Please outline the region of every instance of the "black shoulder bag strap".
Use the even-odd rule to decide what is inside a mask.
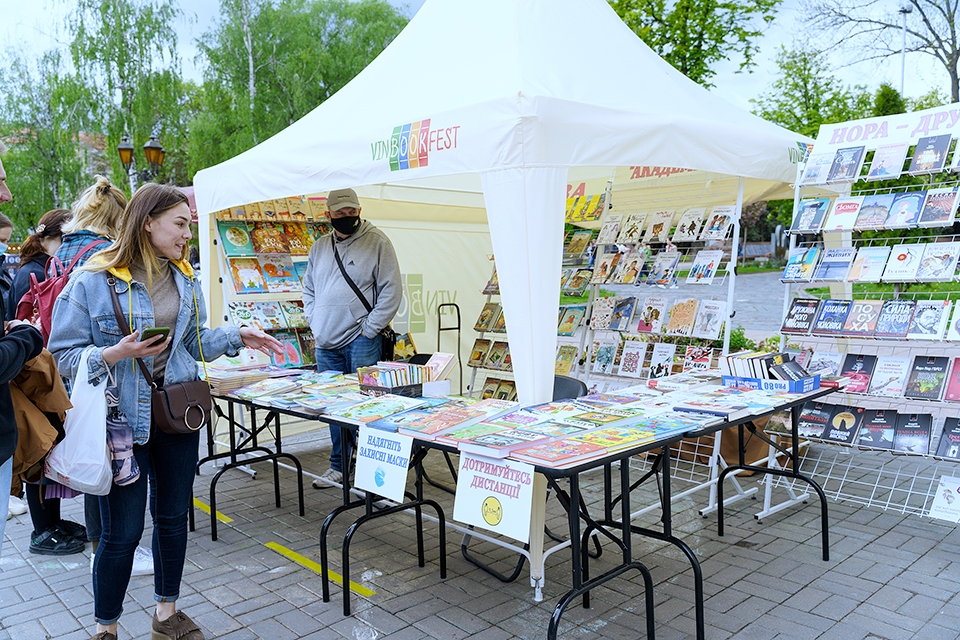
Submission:
[[[337,250],[334,234],[331,234],[334,255],[338,266],[345,280],[362,303],[368,314],[371,313],[373,308],[362,293],[359,288],[346,272],[344,266]]]

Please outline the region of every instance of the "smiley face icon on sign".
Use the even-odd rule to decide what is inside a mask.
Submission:
[[[483,502],[481,507],[483,520],[492,526],[496,526],[501,522],[503,515],[503,509],[501,504],[497,498],[489,495]]]

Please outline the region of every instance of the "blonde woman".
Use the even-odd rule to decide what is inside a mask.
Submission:
[[[142,534],[148,496],[153,523],[154,595],[157,605],[152,624],[152,640],[202,640],[204,635],[184,612],[176,610],[187,545],[187,518],[198,455],[199,431],[188,434],[172,434],[159,430],[151,416],[151,385],[132,360],[142,358],[157,385],[197,380],[199,359],[214,359],[225,353],[236,354],[242,346],[282,353],[281,343],[257,328],[204,328],[206,312],[199,285],[187,260],[191,217],[186,196],[173,186],[148,183],[137,191],[126,207],[123,228],[115,244],[90,260],[84,269],[75,273],[55,303],[50,347],[62,375],[75,379],[84,349],[94,347],[88,358],[89,380],[96,385],[111,371],[118,391],[119,407],[133,431],[133,452],[141,472],[137,481],[123,486],[115,484],[100,501],[103,530],[93,569],[94,612],[97,625],[94,640],[117,640],[117,626],[131,573],[135,550]],[[117,295],[124,318],[132,333],[125,336],[114,312],[112,288]],[[168,327],[169,335],[140,340],[142,330],[152,327]]]

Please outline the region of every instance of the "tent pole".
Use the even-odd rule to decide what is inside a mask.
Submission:
[[[733,222],[734,222],[732,235],[733,239],[730,262],[731,276],[728,280],[727,305],[727,318],[724,326],[723,355],[728,355],[732,326],[732,322],[736,284],[736,267],[738,259],[738,253],[740,233],[740,222],[744,191],[744,179],[741,175],[738,179],[738,189]]]

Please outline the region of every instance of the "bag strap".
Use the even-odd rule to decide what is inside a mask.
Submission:
[[[70,274],[76,266],[82,256],[93,247],[108,243],[109,241],[102,239],[95,240],[82,247],[64,272],[66,274]]]
[[[130,335],[131,331],[123,314],[118,294],[115,289],[116,280],[113,275],[108,275],[107,279],[112,299],[114,311],[121,333],[125,336]],[[146,380],[152,389],[156,389],[157,387],[144,361],[140,358],[134,358]]]
[[[368,314],[372,312],[373,307],[369,303],[356,284],[349,276],[345,270],[344,266],[338,252],[336,245],[336,239],[334,238],[334,234],[331,234],[334,256],[338,266],[345,280],[360,300],[365,308]]]
[[[66,272],[60,260],[54,256],[50,256],[45,264],[44,271],[45,278],[51,278],[64,275]],[[32,277],[35,274],[31,274]]]

